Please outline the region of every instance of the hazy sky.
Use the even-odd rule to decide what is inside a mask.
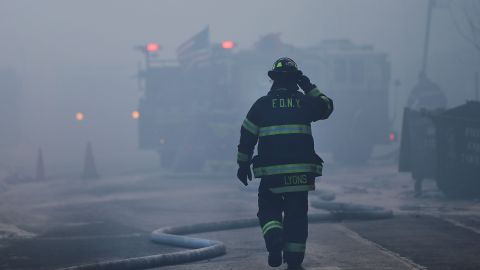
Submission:
[[[0,68],[14,69],[22,83],[22,97],[21,110],[23,130],[21,152],[28,152],[41,144],[54,151],[79,151],[87,139],[94,140],[103,153],[134,153],[136,148],[136,124],[129,117],[130,112],[135,109],[140,95],[134,78],[141,55],[131,48],[152,41],[162,45],[161,57],[173,58],[176,46],[209,24],[212,42],[231,39],[239,43],[239,49],[248,49],[261,35],[280,31],[285,42],[300,46],[310,46],[329,38],[348,38],[357,43],[372,44],[379,50],[389,54],[392,67],[392,79],[402,80],[398,103],[401,108],[414,83],[420,66],[427,4],[427,0],[319,0],[289,1],[283,0],[241,1],[131,0],[41,0],[0,0]],[[473,66],[478,63],[478,57],[456,32],[448,8],[434,10],[430,61],[431,77],[446,90],[450,105],[457,105],[472,97]],[[72,121],[75,111],[86,111],[89,122],[83,127]]]

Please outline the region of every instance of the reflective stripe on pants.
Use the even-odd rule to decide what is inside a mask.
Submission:
[[[274,231],[268,230],[273,233],[264,235],[266,246],[269,251],[280,248],[284,250],[284,257],[286,261],[292,264],[297,264],[302,262],[304,257],[305,245],[308,234],[308,219],[307,215],[308,207],[308,191],[276,194],[261,185],[259,189],[258,200],[259,210],[257,215],[263,230],[264,231],[275,224],[278,225],[282,219],[282,212],[284,215],[282,225],[283,230]],[[277,233],[282,231],[282,235]]]

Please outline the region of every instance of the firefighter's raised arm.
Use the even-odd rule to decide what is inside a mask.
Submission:
[[[259,131],[257,105],[258,101],[251,107],[241,127],[240,136],[240,142],[238,146],[237,158],[237,162],[239,166],[239,169],[237,173],[237,176],[241,182],[245,185],[247,185],[247,177],[250,181],[252,178],[250,167],[251,161],[253,154],[255,146],[258,140]]]
[[[311,115],[311,121],[313,122],[319,120],[327,119],[333,111],[333,101],[318,89],[315,84],[312,84],[307,76],[301,75],[298,81],[298,84],[308,97],[310,108],[309,112]]]

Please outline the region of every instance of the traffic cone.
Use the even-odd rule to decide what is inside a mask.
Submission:
[[[45,181],[46,179],[45,175],[45,171],[43,157],[42,149],[40,148],[39,147],[38,154],[36,167],[36,171],[35,180],[38,181]]]
[[[90,142],[87,143],[85,158],[84,161],[84,168],[82,178],[85,179],[95,179],[99,178],[96,167],[93,154],[92,147]]]

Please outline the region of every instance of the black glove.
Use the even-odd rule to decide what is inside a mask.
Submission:
[[[316,87],[316,85],[311,83],[309,78],[307,76],[303,75],[301,75],[298,80],[297,83],[302,90],[306,93],[310,92],[312,90]]]
[[[237,178],[246,186],[248,185],[247,178],[250,180],[252,180],[252,173],[250,167],[250,165],[242,165],[244,166],[240,166],[237,172]]]

